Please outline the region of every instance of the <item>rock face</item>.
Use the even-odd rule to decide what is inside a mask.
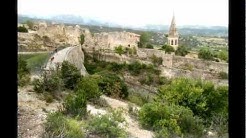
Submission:
[[[52,55],[54,56],[51,56],[47,64],[46,65],[45,70],[48,71],[54,69],[56,69],[58,66],[59,65],[61,65],[63,61],[67,61],[71,63],[77,67],[80,71],[81,75],[86,76],[84,75],[88,74],[85,68],[83,62],[84,64],[84,54],[81,48],[81,46],[70,46],[72,47],[68,47],[62,50],[58,51],[59,52]],[[62,66],[59,66],[60,67]]]

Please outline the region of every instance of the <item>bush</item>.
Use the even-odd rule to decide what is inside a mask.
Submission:
[[[193,116],[193,114],[191,110],[182,106],[172,105],[163,104],[159,102],[155,102],[151,103],[147,103],[140,109],[139,113],[139,117],[140,123],[143,127],[146,127],[152,129],[156,132],[156,137],[165,137],[180,136],[183,134],[189,134],[200,135],[202,134],[203,126],[201,120],[198,118]]]
[[[52,70],[54,71],[51,71],[51,74],[47,74],[46,72],[43,73],[40,79],[35,79],[33,82],[34,87],[34,91],[39,92],[37,93],[49,92],[53,95],[56,93],[54,92],[62,91],[64,88],[63,79],[62,81],[60,73],[57,69],[57,71]]]
[[[84,34],[81,34],[79,40],[80,44],[83,45],[84,43],[84,38],[85,38]]]
[[[51,113],[47,116],[45,124],[45,132],[46,132],[48,136],[45,137],[61,137],[78,138],[85,138],[84,132],[81,130],[82,124],[80,123],[76,120],[67,118],[63,114],[59,112],[54,112],[56,113]]]
[[[44,100],[48,103],[52,103],[53,102],[53,98],[55,98],[49,93],[46,92],[42,95],[44,96]]]
[[[101,72],[97,74],[101,76],[100,82],[99,80],[98,86],[99,86],[101,91],[106,95],[109,96],[116,98],[123,98],[123,99],[128,97],[128,89],[124,81],[120,80],[122,79],[116,75],[117,74],[106,72]]]
[[[163,60],[162,57],[157,57],[157,56],[153,54],[151,57],[151,59],[152,63],[156,66],[162,65]]]
[[[214,56],[212,52],[208,49],[200,49],[198,54],[198,58],[208,60],[213,60],[214,58]]]
[[[87,100],[92,101],[99,98],[100,97],[102,93],[101,92],[98,85],[98,81],[95,77],[94,79],[93,76],[85,76],[85,78],[84,76],[78,84],[78,88],[77,86],[76,91],[80,91],[84,92]]]
[[[143,66],[140,62],[136,61],[130,64],[128,64],[128,69],[132,75],[136,76],[140,74],[141,70],[143,67]]]
[[[29,83],[30,81],[30,72],[28,68],[27,67],[27,62],[20,57],[19,59],[18,57],[18,84],[19,86],[23,86]]]
[[[29,29],[33,29],[34,23],[32,21],[28,20],[27,19],[26,23],[29,28]]]
[[[146,32],[143,32],[140,37],[139,47],[144,47],[149,43],[150,39],[150,34]]]
[[[121,44],[120,46],[116,47],[115,48],[115,53],[119,53],[117,54],[121,55],[125,53],[126,53],[126,51]]]
[[[186,63],[182,66],[182,69],[186,70],[193,71],[194,66],[192,64]]]
[[[228,61],[228,51],[223,50],[223,51],[218,52],[217,55],[218,58],[225,61]]]
[[[26,28],[23,26],[19,26],[18,28],[18,32],[22,32],[27,33],[28,32],[27,28]]]
[[[80,72],[75,66],[67,61],[65,61],[62,63],[61,72],[61,77],[63,80],[65,87],[66,88],[70,89],[74,89],[79,81],[80,81],[81,77]]]
[[[170,85],[161,86],[159,90],[158,91],[158,100],[172,104],[176,104],[178,105],[187,107],[191,109],[195,115],[199,116],[205,119],[207,119],[211,117],[211,113],[214,112],[214,113],[218,113],[222,112],[226,114],[226,110],[228,106],[228,89],[226,86],[220,87],[215,88],[213,84],[210,82],[203,82],[200,80],[195,80],[184,78],[179,78],[173,80]],[[220,99],[221,100],[216,100],[216,99]]]
[[[155,48],[152,46],[154,45],[149,44],[148,45],[147,43],[146,48],[151,49]]]
[[[119,127],[119,124],[124,122],[125,121],[123,117],[122,116],[122,112],[119,110],[115,110],[117,111],[113,111],[113,113],[109,113],[104,115],[98,116],[96,116],[89,120],[88,125],[87,127],[90,132],[97,135],[101,137],[114,138],[126,138],[127,136],[127,134],[124,129]]]
[[[79,90],[75,93],[77,94],[71,94],[67,96],[63,104],[64,110],[65,108],[65,113],[70,114],[73,116],[78,116],[82,117],[86,115],[87,113],[87,101],[85,92],[83,90]]]
[[[178,46],[177,50],[175,51],[175,55],[184,56],[185,56],[189,53],[188,49],[184,46]]]
[[[161,49],[162,51],[163,49],[166,53],[170,54],[171,52],[175,52],[174,48],[172,46],[168,45],[163,45]]]
[[[142,94],[134,92],[130,93],[127,99],[129,101],[132,103],[133,103],[139,106],[143,106],[144,104],[149,102],[150,100],[150,99],[149,95],[146,96]]]
[[[219,78],[222,79],[228,79],[228,74],[225,72],[219,72]]]

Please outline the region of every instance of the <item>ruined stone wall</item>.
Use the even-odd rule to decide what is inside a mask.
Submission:
[[[94,38],[96,48],[97,47],[99,47],[103,49],[109,49],[114,50],[114,48],[120,45],[122,45],[124,47],[128,47],[133,48],[134,46],[137,50],[137,43],[139,40],[139,35],[133,33],[127,32],[107,32],[109,33],[104,32],[102,33],[95,33],[93,38]]]
[[[193,68],[202,70],[207,71],[211,71],[220,72],[222,71],[228,73],[228,64],[226,63],[222,63],[210,61],[208,61],[200,59],[188,58],[177,56],[173,56],[172,63],[172,68],[181,68],[186,65],[188,64],[193,66]]]

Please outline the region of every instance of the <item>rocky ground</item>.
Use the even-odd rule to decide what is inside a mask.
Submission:
[[[57,101],[55,101],[49,104],[42,100],[41,101],[40,95],[34,92],[32,86],[26,86],[28,87],[20,88],[18,90],[18,137],[21,138],[40,138],[44,132],[44,124],[47,113],[56,111],[60,105],[62,104]],[[153,132],[145,130],[141,128],[136,120],[129,115],[128,110],[128,103],[118,100],[114,99],[104,96],[100,97],[104,99],[105,99],[111,107],[111,108],[116,109],[120,108],[124,110],[123,115],[125,117],[126,123],[125,127],[126,131],[130,134],[132,138],[150,138],[153,136]],[[104,114],[108,111],[102,108],[96,108],[92,105],[87,105],[87,109],[91,114],[96,115],[100,113],[100,114]],[[139,109],[139,106],[135,108]]]

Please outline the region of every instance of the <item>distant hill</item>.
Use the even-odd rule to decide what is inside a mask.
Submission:
[[[118,30],[117,31],[127,30],[146,31],[151,31],[161,33],[168,33],[169,26],[167,25],[160,25],[150,24],[143,26],[136,27],[128,26],[123,26],[118,24],[100,20],[98,19],[93,19],[85,17],[70,15],[60,15],[49,17],[41,18],[43,17],[32,17],[25,15],[18,15],[18,22],[20,23],[24,22],[28,20],[44,20],[48,22],[55,21],[53,22],[68,24],[76,24],[84,26],[92,26],[88,28],[93,32],[110,31]],[[227,27],[219,26],[207,26],[191,25],[187,25],[185,26],[177,26],[178,32],[183,35],[212,36],[223,36],[227,37],[228,35],[228,29]]]

